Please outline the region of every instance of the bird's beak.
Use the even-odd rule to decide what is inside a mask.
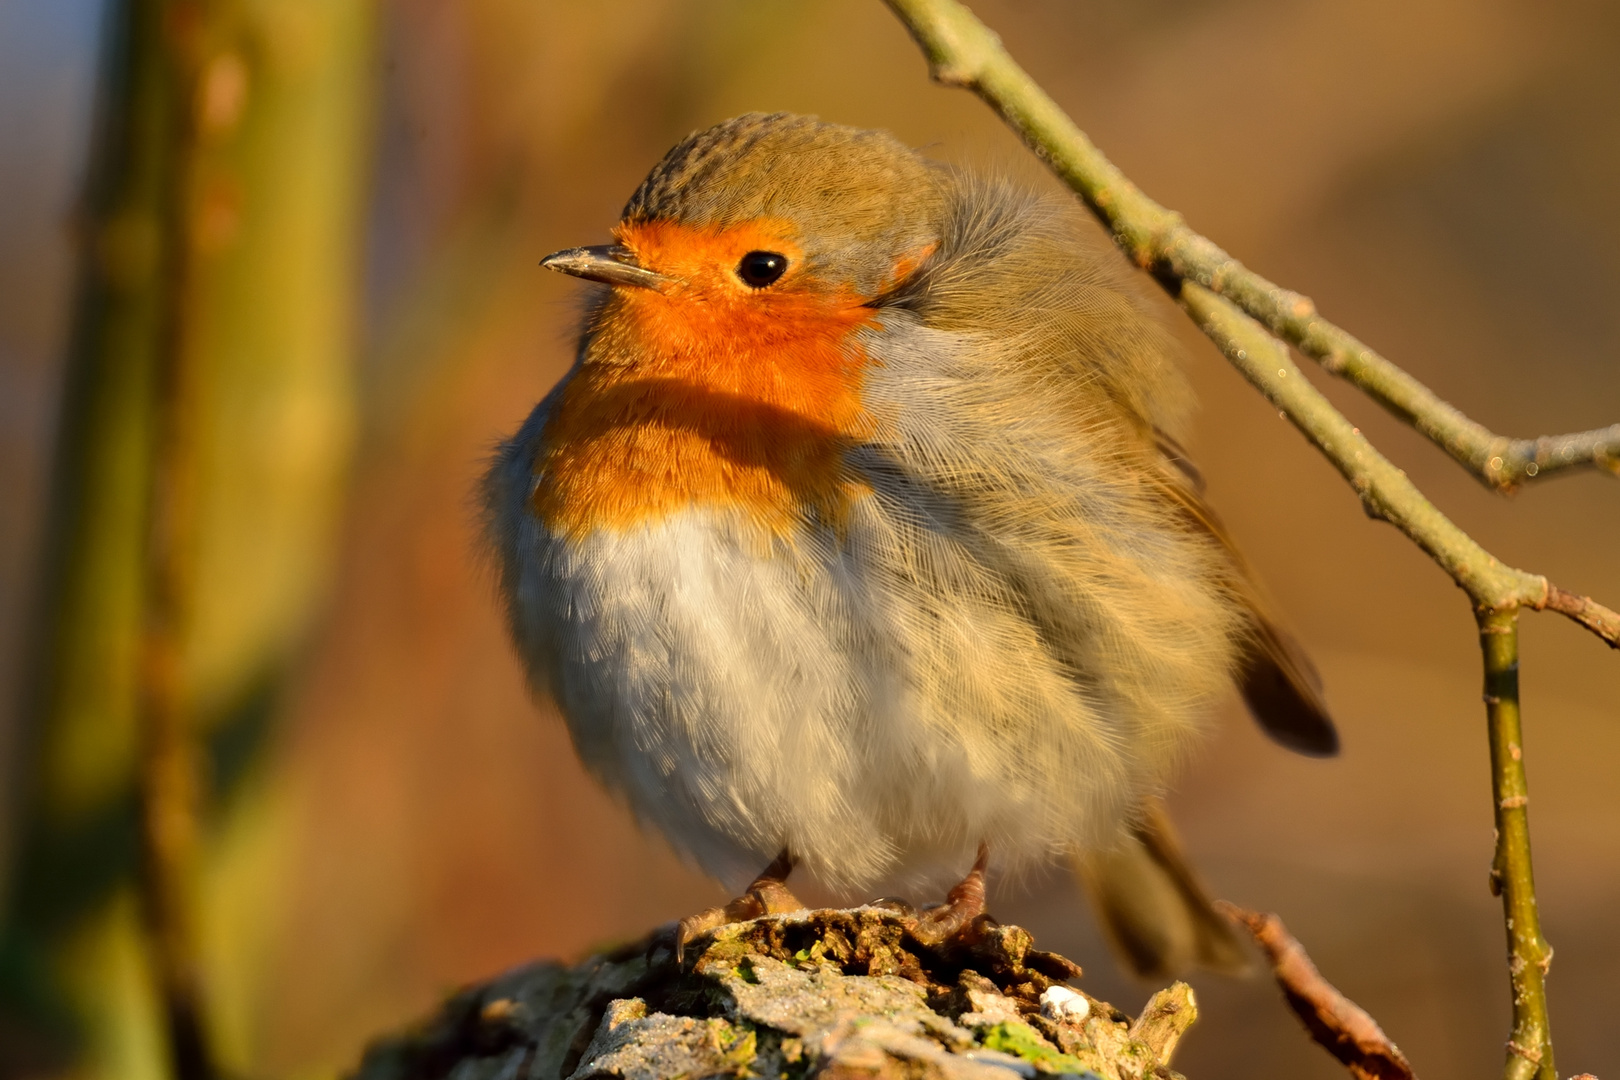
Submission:
[[[667,277],[638,265],[633,254],[620,244],[572,248],[558,251],[541,260],[540,266],[574,276],[615,285],[625,285],[660,290],[670,281]]]

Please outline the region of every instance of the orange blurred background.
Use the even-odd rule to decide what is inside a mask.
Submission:
[[[385,0],[381,5],[361,343],[359,447],[320,608],[280,689],[273,736],[216,827],[207,937],[230,1058],[253,1076],[329,1076],[353,1063],[367,1037],[422,1013],[454,986],[539,955],[575,956],[721,898],[584,776],[550,707],[528,700],[478,559],[471,491],[485,460],[569,363],[578,284],[535,266],[552,249],[601,241],[645,170],[684,133],[741,111],[786,109],[888,130],[937,157],[1049,180],[976,98],[930,85],[920,54],[878,0],[825,0],[815,4]],[[1315,298],[1320,308],[1493,430],[1518,436],[1580,430],[1620,419],[1620,9],[1591,0],[1525,5],[1498,0],[1137,0],[979,0],[974,9],[1127,175],[1253,268]],[[1172,800],[1188,846],[1219,896],[1280,912],[1328,977],[1373,1014],[1429,1080],[1497,1071],[1509,1022],[1501,909],[1485,888],[1493,841],[1478,652],[1467,600],[1412,544],[1366,517],[1340,477],[1187,326],[1182,329],[1201,406],[1194,448],[1216,505],[1322,667],[1346,748],[1334,762],[1299,760],[1265,742],[1232,703]],[[78,0],[50,16],[0,4],[0,345],[0,639],[6,703],[18,701],[71,276],[67,225],[88,111],[98,5]],[[1541,910],[1557,956],[1550,978],[1553,1032],[1562,1071],[1619,1074],[1620,888],[1620,659],[1563,619],[1524,618],[1524,717]],[[1620,486],[1596,473],[1555,479],[1504,502],[1367,401],[1307,365],[1308,373],[1449,515],[1499,557],[1613,604],[1620,603]],[[1339,1066],[1308,1042],[1268,981],[1195,978],[1204,1015],[1176,1062],[1194,1080],[1253,1075],[1340,1076]],[[1064,875],[993,889],[993,909],[1087,966],[1086,988],[1134,1010],[1152,989],[1120,975]],[[23,713],[9,708],[0,737],[17,788]],[[149,1076],[152,1047],[126,1032],[119,1062]]]

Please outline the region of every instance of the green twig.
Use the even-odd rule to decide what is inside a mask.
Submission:
[[[171,172],[160,210],[161,251],[152,428],[153,434],[139,662],[136,671],[136,712],[140,743],[140,890],[175,1080],[209,1080],[218,1075],[209,1037],[196,913],[200,855],[200,751],[185,670],[185,656],[195,594],[202,358],[197,344],[201,112],[208,104],[203,79],[210,19],[219,20],[221,4],[210,7],[185,0],[137,0],[138,17],[162,29],[136,45],[153,50],[169,86]]]
[[[1519,440],[1496,435],[1438,397],[1423,384],[1342,329],[1319,316],[1312,300],[1255,274],[1130,182],[1003,49],[998,38],[956,0],[886,0],[926,53],[936,82],[971,89],[992,107],[1053,170],[1081,196],[1138,264],[1175,278],[1193,281],[1228,299],[1332,373],[1346,379],[1436,443],[1486,485],[1504,493],[1529,480],[1578,467],[1595,467],[1620,476],[1620,423],[1592,431]]]
[[[1489,731],[1496,835],[1496,849],[1491,875],[1492,891],[1502,897],[1506,928],[1514,1016],[1512,1035],[1508,1043],[1507,1080],[1556,1080],[1544,982],[1554,952],[1541,934],[1530,854],[1527,786],[1522,752],[1518,676],[1517,612],[1511,611],[1480,612],[1479,625],[1485,664],[1484,691]]]
[[[1230,362],[1334,464],[1358,493],[1368,514],[1395,524],[1441,565],[1468,594],[1493,609],[1543,605],[1548,587],[1544,578],[1509,567],[1494,558],[1426,499],[1404,472],[1382,455],[1299,371],[1286,347],[1231,302],[1190,281],[1181,285],[1179,300],[1198,326],[1221,347]]]

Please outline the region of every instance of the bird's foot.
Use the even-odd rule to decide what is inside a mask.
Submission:
[[[725,925],[746,921],[767,915],[782,914],[803,910],[805,906],[784,884],[796,861],[784,850],[740,895],[723,907],[711,908],[681,919],[676,926],[674,948],[677,964],[682,962],[686,945],[700,935]]]
[[[948,892],[945,903],[926,909],[918,915],[910,934],[925,946],[936,947],[958,936],[986,911],[985,886],[985,873],[988,857],[988,846],[981,843],[975,864],[966,877]]]

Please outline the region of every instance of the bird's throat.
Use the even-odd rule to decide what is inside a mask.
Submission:
[[[602,528],[622,529],[695,507],[737,510],[742,520],[776,536],[791,536],[809,521],[841,526],[852,500],[865,489],[848,475],[844,460],[847,447],[869,434],[870,422],[861,405],[861,381],[868,362],[854,338],[854,331],[872,321],[873,311],[851,298],[820,293],[781,293],[768,297],[655,293],[618,288],[594,320],[585,357],[556,399],[534,467],[539,480],[532,508],[550,530],[578,537]]]

